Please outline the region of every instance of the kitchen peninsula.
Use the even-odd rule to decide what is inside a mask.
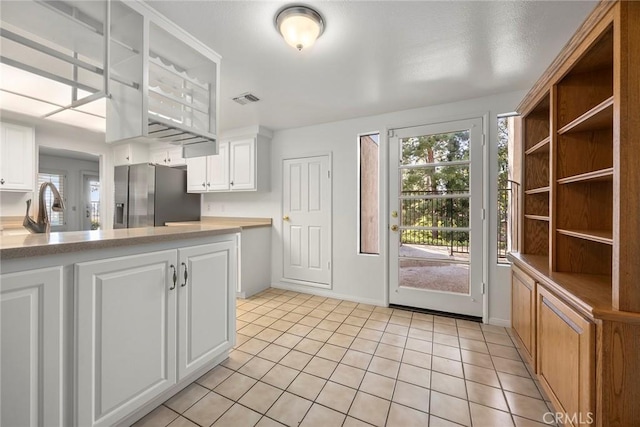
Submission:
[[[235,304],[237,276],[237,250],[239,226],[202,223],[198,225],[8,236],[0,238],[2,294],[2,386],[3,420],[9,425],[68,425],[87,426],[128,425],[226,358],[235,341]]]

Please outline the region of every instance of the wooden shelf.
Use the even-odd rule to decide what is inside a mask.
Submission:
[[[572,237],[591,241],[605,244],[609,245],[613,245],[613,238],[612,231],[604,230],[578,230],[558,229],[557,232],[564,235]]]
[[[544,221],[549,222],[550,220],[549,216],[535,215],[531,215],[525,214],[525,218],[527,219],[540,221]]]
[[[581,174],[563,178],[557,180],[558,184],[564,185],[565,184],[584,182],[609,181],[613,179],[613,168],[608,168],[604,169]]]
[[[611,128],[613,125],[613,95],[607,99],[558,130],[559,135],[572,132],[580,132]]]
[[[529,155],[541,153],[549,153],[550,138],[549,136],[544,139],[529,149],[525,151],[525,154]]]
[[[529,195],[534,194],[538,194],[548,192],[550,191],[550,187],[548,186],[544,186],[546,187],[541,187],[533,189],[527,190],[526,189],[525,194]]]

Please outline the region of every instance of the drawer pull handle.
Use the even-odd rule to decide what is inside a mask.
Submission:
[[[185,287],[187,285],[188,277],[188,271],[187,266],[183,261],[181,264],[184,268],[184,282],[181,286],[181,287]]]
[[[168,289],[170,290],[174,290],[176,286],[177,278],[177,272],[175,267],[172,263],[170,266],[171,267],[173,271],[172,275],[172,279],[173,285]]]

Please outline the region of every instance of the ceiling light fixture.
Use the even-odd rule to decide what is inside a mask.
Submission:
[[[289,6],[279,12],[275,19],[275,25],[278,30],[287,43],[300,51],[313,45],[317,39],[321,36],[324,30],[324,21],[321,15],[317,11],[306,6]]]

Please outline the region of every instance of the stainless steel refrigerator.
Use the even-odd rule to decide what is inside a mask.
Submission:
[[[129,228],[153,226],[164,226],[166,222],[189,221],[199,221],[201,209],[201,195],[187,193],[186,186],[187,179],[185,170],[145,163],[133,165],[117,166],[114,171],[115,185],[115,201],[114,228]]]

